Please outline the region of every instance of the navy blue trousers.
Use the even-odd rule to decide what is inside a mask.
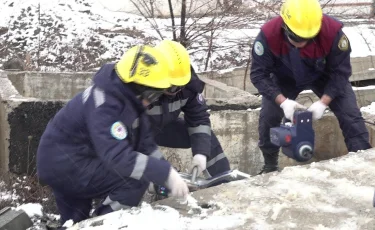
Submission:
[[[179,119],[166,125],[161,131],[156,134],[155,139],[156,143],[160,146],[172,148],[177,148],[186,149],[191,148],[190,138],[187,127],[183,119]],[[211,177],[216,175],[230,170],[230,164],[228,160],[223,151],[222,147],[217,138],[215,134],[211,130],[211,149],[210,156],[207,160],[207,172]]]
[[[365,125],[364,120],[356,102],[356,97],[349,80],[346,87],[342,89],[345,93],[343,95],[333,99],[329,106],[331,110],[337,118],[344,137],[346,146],[349,151],[355,152],[359,150],[365,150],[371,148],[368,131]],[[270,128],[279,126],[283,117],[284,117],[283,110],[273,101],[271,101],[263,97],[260,113],[259,122],[259,147],[264,155],[265,165],[277,165],[277,161],[279,148],[271,143],[270,138]],[[280,86],[282,92],[284,96],[291,99],[295,99],[302,90],[298,90],[286,85],[284,86]],[[310,89],[320,98],[323,94],[324,84],[315,84]]]
[[[131,178],[124,178],[114,173],[109,171],[103,167],[97,169],[97,172],[87,186],[80,185],[77,178],[72,178],[68,175],[56,175],[54,181],[43,181],[43,183],[50,185],[53,191],[58,209],[61,217],[60,220],[61,224],[68,220],[72,219],[75,223],[89,218],[89,215],[92,208],[92,203],[93,199],[102,199],[101,203],[96,207],[95,212],[96,215],[103,215],[124,208],[138,206],[149,185],[149,182],[136,180]]]

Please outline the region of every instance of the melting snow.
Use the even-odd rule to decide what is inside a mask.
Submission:
[[[196,217],[190,218],[181,216],[177,210],[167,206],[159,206],[153,207],[149,204],[143,203],[140,208],[134,208],[130,210],[123,210],[108,214],[105,216],[96,218],[93,220],[84,221],[69,228],[67,230],[83,229],[81,230],[96,229],[94,230],[103,229],[119,229],[124,227],[128,230],[139,229],[155,229],[171,230],[180,229],[182,230],[187,229],[191,230],[200,229],[227,229],[233,227],[242,225],[245,220],[244,215],[238,214],[231,215],[229,214],[225,216],[221,215],[214,215],[203,218]]]
[[[173,200],[169,200],[170,207],[165,205],[168,200],[161,200],[159,204],[152,206],[143,202],[141,207],[123,210],[81,222],[72,226],[69,230],[82,229],[154,229],[257,229],[283,229],[287,228],[296,229],[322,229],[341,230],[372,229],[371,226],[375,226],[373,202],[375,182],[375,149],[350,154],[337,159],[319,162],[304,166],[286,167],[281,173],[272,173],[226,184],[205,191],[204,190],[193,193],[188,199],[188,205],[184,208],[172,208]],[[198,205],[199,201],[208,202],[213,208],[197,213],[192,210],[202,208]]]
[[[26,213],[30,218],[35,217],[39,217],[43,216],[43,211],[42,213],[43,207],[42,208],[41,204],[35,203],[25,203],[27,204],[23,204],[17,207],[16,210],[22,210],[26,212]]]
[[[373,102],[369,105],[364,107],[361,107],[361,112],[367,112],[365,113],[375,114],[375,102]]]

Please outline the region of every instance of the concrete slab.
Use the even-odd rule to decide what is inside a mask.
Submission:
[[[0,230],[25,230],[31,227],[32,227],[33,224],[31,220],[27,214],[23,211],[22,210],[18,211],[14,210],[9,207],[5,207],[4,209],[0,210]]]
[[[78,92],[90,85],[90,77],[94,73],[52,73],[18,72],[0,72],[0,95],[2,102],[0,106],[0,170],[9,171],[17,173],[35,173],[35,157],[40,137],[47,123],[53,116],[66,102]],[[207,78],[203,76],[202,80],[206,82],[206,92],[212,88],[214,93],[220,91],[224,98],[206,98],[210,109],[212,128],[221,143],[233,169],[238,169],[252,175],[258,173],[263,164],[263,158],[258,147],[258,123],[260,98],[234,87]],[[303,164],[327,159],[343,155],[347,152],[337,120],[332,114],[327,114],[324,118],[314,123],[314,128],[316,132],[316,156],[310,161]],[[191,149],[174,149],[162,148],[163,152],[176,168],[182,171],[187,171],[191,158]],[[280,153],[279,161],[281,168],[299,164]],[[371,143],[375,145],[375,138],[371,138]]]
[[[257,94],[258,90],[254,87],[250,80],[250,74],[249,70],[246,70],[246,67],[237,67],[239,68],[234,68],[223,71],[211,71],[199,73],[200,76],[215,80],[225,84],[251,93],[252,94]],[[351,57],[352,71],[352,75],[349,79],[349,81],[354,82],[364,81],[368,80],[375,79],[375,56],[368,56],[366,57]],[[215,93],[215,97],[219,97],[216,95],[220,95],[220,91],[214,92],[208,89],[207,94],[211,94]]]
[[[168,230],[181,229],[185,230],[227,229],[245,230],[250,229],[274,230],[307,229],[323,230],[327,229],[336,230],[344,230],[375,229],[375,209],[373,205],[375,182],[375,149],[347,155],[333,160],[322,161],[311,165],[288,167],[281,172],[257,176],[244,180],[221,185],[192,193],[187,203],[180,203],[173,198],[169,198],[155,202],[151,206],[147,204],[128,210],[122,210],[87,220],[72,226],[69,230],[83,229],[87,230],[96,229],[159,229]]]
[[[366,229],[375,229],[375,209],[373,205],[375,182],[375,148],[364,152],[351,154],[335,159],[303,166],[286,167],[282,172],[253,177],[244,181],[233,182],[193,193],[192,196],[201,207],[209,207],[207,216],[217,215],[215,213],[226,213],[231,215],[240,214],[247,216],[247,220],[241,227],[237,226],[235,229]],[[176,208],[182,216],[194,216],[192,209],[189,204],[183,205],[171,197],[154,203],[160,205],[164,205]]]
[[[371,103],[375,101],[375,86],[366,86],[364,87],[353,87],[354,92],[356,96],[357,104],[360,107],[362,107],[370,105]],[[306,106],[310,106],[311,104],[319,99],[311,90],[307,90],[300,93],[296,100],[302,104]]]

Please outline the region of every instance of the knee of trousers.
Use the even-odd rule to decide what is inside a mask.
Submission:
[[[133,180],[135,181],[129,184],[127,184],[126,180],[122,185],[116,188],[111,191],[103,202],[103,205],[110,205],[115,211],[118,206],[130,207],[137,206],[142,199],[149,186],[149,182],[143,181]]]

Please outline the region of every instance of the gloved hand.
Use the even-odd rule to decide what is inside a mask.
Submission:
[[[293,121],[293,115],[296,109],[306,109],[306,107],[293,100],[287,99],[279,105],[283,109],[285,117],[291,121]]]
[[[198,166],[198,176],[203,170],[207,169],[206,168],[207,157],[204,155],[200,154],[196,154],[193,158],[192,163],[190,170],[191,172],[192,170],[195,166]]]
[[[321,118],[323,116],[324,112],[327,107],[324,103],[319,100],[319,101],[314,102],[308,109],[308,111],[312,112],[312,116],[313,120],[317,120]]]
[[[188,186],[178,173],[172,166],[170,169],[169,176],[166,183],[166,187],[170,190],[170,195],[176,197],[186,199],[189,192]]]

